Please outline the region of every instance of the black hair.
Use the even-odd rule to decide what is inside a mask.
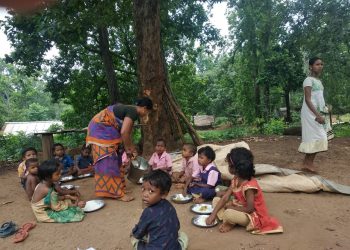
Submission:
[[[318,60],[323,60],[319,57],[313,57],[309,59],[309,65],[311,66]]]
[[[254,157],[251,151],[245,148],[241,147],[236,147],[238,148],[233,148],[227,156],[227,158],[226,158],[229,163],[229,168],[231,174],[232,172],[235,176],[236,175],[245,180],[250,180],[255,175],[254,158]]]
[[[169,174],[161,170],[157,169],[157,170],[152,171],[147,174],[143,177],[143,182],[147,181],[153,186],[160,189],[161,194],[165,194],[169,192],[172,184],[171,178]]]
[[[161,142],[165,143],[164,144],[165,147],[166,145],[166,141],[162,138],[158,138],[156,141],[156,143]]]
[[[21,151],[22,158],[24,158],[26,153],[29,151],[34,151],[37,155],[37,150],[33,147],[28,147],[24,149]]]
[[[31,159],[27,159],[25,162],[25,165],[27,169],[28,169],[30,165],[34,163],[38,163],[39,162],[37,158],[29,158]]]
[[[145,107],[149,110],[152,110],[153,108],[153,103],[151,99],[147,97],[143,97],[138,99],[137,98],[136,105],[136,106]]]
[[[216,157],[216,155],[213,149],[209,146],[207,146],[200,148],[198,151],[198,155],[203,154],[209,159],[209,160],[214,161]]]
[[[64,148],[63,144],[59,143],[54,143],[52,147],[52,150],[53,154],[56,148],[57,147],[59,146],[63,148],[64,150]]]
[[[194,144],[190,143],[184,143],[183,146],[188,148],[193,154],[194,156],[197,152],[197,148]]]
[[[58,160],[52,159],[50,160],[44,161],[38,168],[38,176],[41,181],[43,180],[47,180],[51,179],[53,174],[59,170],[60,166],[60,164]]]
[[[81,148],[81,152],[82,151],[86,149],[89,149],[87,150],[91,151],[91,145],[89,144],[90,145],[83,144]]]

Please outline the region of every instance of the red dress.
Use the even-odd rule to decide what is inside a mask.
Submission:
[[[279,222],[274,218],[269,216],[261,189],[258,184],[255,178],[253,178],[249,181],[245,181],[238,187],[238,178],[234,177],[231,182],[232,193],[236,199],[232,202],[236,205],[240,205],[246,207],[247,205],[247,201],[245,196],[245,192],[250,189],[254,189],[256,191],[254,199],[254,207],[255,211],[252,213],[246,215],[249,217],[250,223],[246,226],[247,231],[258,230],[262,233],[277,229],[281,226]]]

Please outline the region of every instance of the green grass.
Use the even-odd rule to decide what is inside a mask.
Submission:
[[[335,135],[335,137],[350,137],[350,123],[348,122],[346,123],[333,125],[333,131]]]

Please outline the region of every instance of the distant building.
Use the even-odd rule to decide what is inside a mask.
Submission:
[[[63,122],[61,121],[31,121],[29,122],[5,122],[4,126],[2,127],[1,132],[4,135],[12,134],[16,134],[20,132],[24,132],[26,134],[43,133],[48,131],[49,127],[55,124],[62,126],[63,126]]]

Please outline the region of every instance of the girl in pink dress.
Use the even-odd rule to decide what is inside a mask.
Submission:
[[[209,225],[213,223],[216,217],[223,221],[219,228],[219,232],[227,232],[233,229],[236,224],[246,227],[246,230],[254,234],[283,233],[283,228],[276,219],[269,216],[261,189],[254,177],[255,172],[252,152],[245,148],[235,148],[228,154],[226,159],[229,165],[229,172],[236,176],[231,180],[231,185],[223,196],[222,198],[216,197],[214,198],[213,203],[214,210],[211,215],[207,218],[206,223]],[[230,200],[231,194],[234,199]]]

